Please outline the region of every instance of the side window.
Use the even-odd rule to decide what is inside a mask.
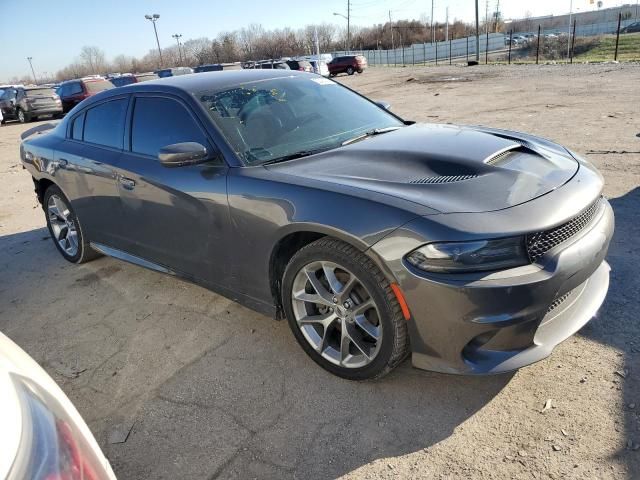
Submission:
[[[82,86],[79,82],[76,82],[72,83],[67,86],[69,90],[67,94],[70,95],[75,95],[83,92]]]
[[[156,156],[161,148],[172,144],[184,142],[197,142],[208,147],[206,138],[193,118],[183,105],[173,99],[153,97],[138,97],[135,102],[133,115],[131,136],[133,152],[152,156]]]
[[[76,117],[73,121],[71,132],[71,138],[77,140],[82,140],[84,123],[85,119],[85,112],[81,115]]]
[[[127,99],[117,99],[99,105],[90,109],[85,113],[84,130],[84,141],[114,148],[122,149],[123,143],[123,135],[126,111],[127,107]]]

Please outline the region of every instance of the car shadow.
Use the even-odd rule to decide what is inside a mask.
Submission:
[[[119,478],[265,478],[282,477],[335,478],[374,461],[415,452],[437,444],[485,406],[508,384],[513,375],[476,378],[451,376],[414,370],[407,361],[379,382],[351,382],[335,377],[318,367],[299,349],[285,322],[276,322],[191,284],[107,258],[78,266],[66,263],[51,244],[45,228],[0,237],[0,328],[38,361],[59,382],[89,424]]]
[[[617,460],[626,463],[629,472],[640,472],[640,424],[640,321],[640,277],[637,270],[640,265],[640,224],[639,220],[640,204],[640,186],[623,195],[609,200],[614,211],[616,224],[607,259],[611,266],[610,288],[606,299],[598,314],[597,319],[589,323],[581,330],[580,335],[614,348],[620,352],[622,368],[611,372],[611,379],[617,390],[621,391],[624,414],[624,427],[626,440],[622,448],[616,454]]]

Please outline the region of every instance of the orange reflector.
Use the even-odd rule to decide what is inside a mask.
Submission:
[[[410,320],[411,316],[409,309],[403,294],[400,288],[396,283],[391,283],[391,287],[397,299],[402,311],[405,320]]]

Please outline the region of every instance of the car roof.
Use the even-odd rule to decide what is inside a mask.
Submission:
[[[232,70],[213,72],[207,72],[170,77],[149,81],[142,84],[138,84],[121,87],[117,93],[133,92],[140,91],[153,91],[177,89],[190,93],[197,93],[206,90],[216,90],[248,82],[297,76],[303,76],[308,79],[308,73],[289,70],[269,69],[249,69],[247,70]]]

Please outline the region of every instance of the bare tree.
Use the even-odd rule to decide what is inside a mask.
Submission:
[[[105,56],[104,52],[95,46],[83,46],[80,53],[80,58],[83,63],[88,67],[90,72],[94,74],[103,73],[105,69],[106,65]]]

